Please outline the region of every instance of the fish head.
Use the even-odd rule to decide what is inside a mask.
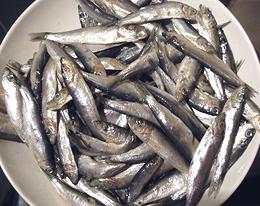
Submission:
[[[193,9],[192,7],[185,4],[183,4],[182,8],[182,12],[183,12],[186,18],[186,19],[194,21],[196,20],[197,11],[194,7]]]
[[[136,134],[138,137],[140,133],[143,137],[149,136],[150,132],[151,134],[151,129],[148,124],[147,121],[143,120],[144,119],[128,116],[127,119],[129,126],[135,135]]]
[[[192,90],[192,88],[189,84],[189,80],[186,78],[181,78],[181,79],[178,83],[176,87],[176,93],[175,93],[177,101],[181,102],[182,101],[183,101]]]
[[[68,82],[77,82],[78,78],[78,73],[79,75],[78,69],[77,69],[75,64],[70,60],[66,58],[61,58],[60,63],[61,61],[62,74],[63,78]]]
[[[10,70],[9,68],[5,68],[2,76],[2,85],[6,93],[7,92],[13,92],[11,91],[19,89],[21,85],[21,81],[19,79],[15,74],[15,73]]]
[[[198,10],[196,19],[199,25],[203,27],[203,29],[207,30],[208,29],[212,29],[217,27],[217,23],[210,9],[202,5],[200,5]]]

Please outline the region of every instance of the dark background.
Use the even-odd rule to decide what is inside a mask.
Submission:
[[[247,32],[251,39],[259,55],[260,47],[260,0],[221,0],[232,12],[236,16]],[[260,183],[260,167],[258,163],[258,160],[260,157],[259,153],[249,173],[242,183],[238,189],[229,199],[223,206],[260,206],[260,195],[259,191]],[[0,43],[7,32],[14,22],[20,15],[34,0],[0,0]],[[13,206],[17,205],[21,206],[25,206],[27,205],[17,193],[10,184],[3,173],[0,167],[0,206]]]

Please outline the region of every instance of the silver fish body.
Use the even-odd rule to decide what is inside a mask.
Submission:
[[[245,86],[241,86],[233,92],[225,104],[223,111],[226,115],[225,120],[225,133],[223,142],[220,148],[214,164],[213,166],[212,173],[211,181],[209,189],[209,194],[213,194],[216,195],[221,186],[225,176],[228,166],[232,152],[232,150],[238,130],[239,126],[240,119],[241,119],[244,106],[246,100],[247,90]]]
[[[134,13],[130,14],[118,22],[122,25],[129,24],[137,24],[145,23],[158,20],[176,18],[184,18],[188,20],[195,20],[195,18],[197,11],[193,8],[185,4],[178,2],[167,2],[162,4],[150,5],[146,7],[145,7]]]

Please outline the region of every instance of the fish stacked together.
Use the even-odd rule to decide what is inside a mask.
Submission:
[[[2,131],[9,134],[12,126],[21,140],[29,147],[41,169],[45,171],[61,196],[69,201],[71,205],[172,205],[176,204],[197,205],[206,189],[209,188],[209,195],[216,195],[228,170],[244,152],[252,139],[256,130],[260,131],[260,109],[250,98],[256,92],[236,75],[239,66],[235,61],[223,29],[224,25],[218,25],[210,10],[202,5],[197,10],[183,3],[145,0],[128,1],[124,0],[77,0],[81,29],[60,33],[41,33],[31,34],[32,41],[40,40],[39,49],[25,65],[11,60],[4,70],[2,81],[5,97],[5,105],[11,123]]]

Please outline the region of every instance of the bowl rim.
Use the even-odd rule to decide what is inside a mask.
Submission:
[[[260,68],[259,59],[257,55],[256,51],[249,37],[244,29],[238,20],[226,6],[219,0],[215,0],[217,5],[218,4],[220,8],[218,9],[222,10],[225,9],[228,14],[228,15],[232,17],[232,23],[235,23],[238,28],[242,33],[242,34],[245,38],[246,42],[248,45],[253,55],[253,58],[257,60],[258,64],[256,65],[256,69],[260,71]],[[39,6],[42,1],[45,1],[43,0],[35,0],[32,4],[27,7],[24,11],[17,19],[11,27],[5,36],[0,46],[0,56],[3,52],[3,49],[6,45],[10,37],[9,37],[11,33],[15,30],[16,26],[20,24],[20,22],[24,20],[27,16],[35,7]],[[29,205],[34,205],[33,201],[29,198],[27,198],[27,196],[23,191],[17,184],[15,180],[9,175],[6,167],[3,163],[2,157],[0,155],[0,164],[1,168],[9,181],[15,189]],[[255,158],[258,151],[257,149],[256,151],[252,151],[253,153],[254,154],[250,153],[255,157],[250,160],[251,161],[248,160],[247,164],[244,168],[244,173],[240,175],[239,181],[235,182],[233,187],[235,188],[232,192],[231,189],[229,193],[226,197],[222,197],[222,204],[227,201],[227,200],[237,189],[247,174],[253,163]],[[257,137],[258,148],[260,144],[260,139],[258,138],[256,133],[254,137],[255,140]],[[183,0],[179,0],[180,2]]]

